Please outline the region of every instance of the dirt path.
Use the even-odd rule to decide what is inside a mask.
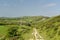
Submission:
[[[36,29],[35,27],[33,30],[32,36],[33,34],[33,39],[29,39],[32,40],[44,40],[42,36],[40,35],[39,34]]]

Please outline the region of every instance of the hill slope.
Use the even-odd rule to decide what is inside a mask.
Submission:
[[[33,28],[36,28],[38,32],[44,39],[45,40],[59,40],[60,38],[60,15],[58,16],[52,17],[38,16],[31,16],[33,17],[29,16],[27,18],[27,16],[19,18],[0,18],[0,37],[5,36],[8,34],[8,29],[12,27],[19,27],[19,29],[17,30],[19,30],[21,34],[23,39],[21,39],[21,40],[25,39],[23,40],[27,40],[31,38],[32,37],[31,33],[33,32]],[[4,30],[3,31],[3,29],[4,29]],[[5,32],[7,33],[4,33]]]
[[[35,23],[39,23],[37,22],[42,21],[40,20],[44,18],[48,19],[48,17],[40,16],[33,16],[31,17],[30,15],[29,17],[25,17],[17,18],[2,18],[4,17],[0,18],[0,38],[1,38],[7,35],[8,37],[7,33],[8,35],[8,31],[10,28],[13,29],[10,27],[19,27],[19,29],[18,29],[20,33],[21,34],[23,39],[26,40],[30,39],[32,37],[31,32],[32,34]],[[8,40],[7,38],[8,38],[7,36],[5,40],[7,39]],[[22,40],[21,37],[20,40]],[[5,33],[4,34],[4,32],[5,32]],[[12,39],[11,38],[11,40],[12,40]]]
[[[44,36],[45,39],[48,40],[60,40],[60,16],[54,16],[56,17],[52,17],[46,20],[42,23],[38,23],[38,26],[40,27],[37,27],[41,35]]]

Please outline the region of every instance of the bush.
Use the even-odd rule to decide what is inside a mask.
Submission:
[[[7,35],[9,39],[10,40],[18,40],[20,36],[21,36],[19,31],[18,30],[19,27],[10,27],[12,28],[8,29],[8,35]]]

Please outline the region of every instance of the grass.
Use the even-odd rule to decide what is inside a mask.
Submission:
[[[0,26],[0,36],[3,36],[7,34],[7,31],[9,27],[5,26]]]
[[[20,28],[18,30],[23,32],[21,32],[22,33],[22,36],[24,38],[24,40],[28,40],[30,38],[34,37],[32,36],[32,30],[33,28],[36,28],[37,30],[40,34],[45,40],[60,40],[60,16],[56,16],[56,17],[50,17],[49,19],[48,17],[41,17],[41,16],[37,16],[37,17],[34,16],[34,17],[23,17],[20,19],[20,18],[19,19],[14,19],[14,20],[11,19],[9,20],[7,19],[7,22],[5,21],[6,19],[5,20],[0,20],[1,22],[0,24],[2,23],[2,24],[5,24],[5,22],[6,22],[6,25],[0,25],[0,37],[3,36],[7,35],[8,30],[10,27],[14,27],[15,26],[15,27],[18,26]],[[41,19],[46,18],[45,20],[41,21]],[[9,24],[7,25],[7,22],[12,24]],[[28,24],[30,24],[30,26]],[[22,22],[21,22],[22,21]],[[2,22],[3,22],[3,23]],[[21,23],[21,24],[20,24]],[[19,24],[19,25],[18,24]]]

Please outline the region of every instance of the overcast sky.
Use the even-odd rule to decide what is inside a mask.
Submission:
[[[27,16],[41,16],[39,15],[45,16],[49,16],[60,15],[60,0],[0,0],[0,17],[14,17]]]

